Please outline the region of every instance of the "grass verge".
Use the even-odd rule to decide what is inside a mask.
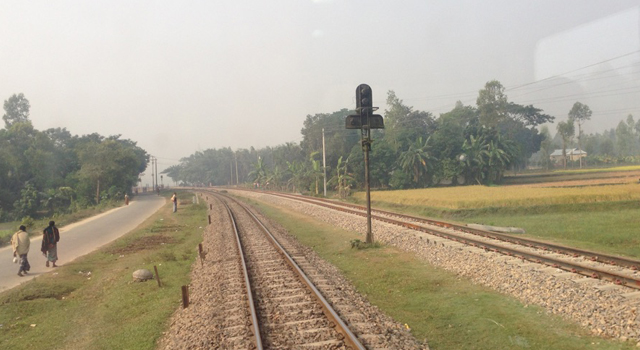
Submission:
[[[15,288],[0,294],[0,348],[16,350],[21,349],[154,349],[174,310],[181,305],[181,286],[189,283],[189,272],[197,254],[197,245],[202,239],[202,229],[206,224],[206,205],[182,204],[177,213],[172,213],[170,202],[138,228],[107,246]],[[157,266],[162,284],[161,289],[154,280],[142,283],[132,282],[132,271],[144,268],[153,272],[153,266]],[[182,203],[190,203],[192,195],[188,193],[178,193]]]
[[[424,263],[413,255],[388,246],[371,249],[351,249],[351,242],[362,237],[353,232],[349,232],[315,220],[295,212],[265,204],[252,202],[265,214],[282,225],[302,243],[313,248],[320,256],[338,267],[349,280],[375,305],[399,322],[408,324],[416,339],[427,339],[432,350],[445,349],[492,349],[544,349],[555,350],[602,349],[607,350],[636,348],[631,344],[594,337],[576,325],[546,313],[541,307],[524,305],[515,299],[497,293],[487,288],[473,284],[455,275]]]

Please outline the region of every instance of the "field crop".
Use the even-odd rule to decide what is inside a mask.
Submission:
[[[640,185],[633,183],[628,184],[563,188],[555,187],[507,186],[501,187],[473,186],[465,186],[441,188],[434,188],[394,191],[375,191],[370,194],[372,202],[398,206],[423,206],[435,208],[458,209],[472,209],[492,207],[524,207],[546,205],[573,204],[640,200]],[[365,201],[365,192],[358,192],[352,196],[358,201]]]

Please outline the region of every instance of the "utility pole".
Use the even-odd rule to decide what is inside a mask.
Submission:
[[[238,167],[237,158],[237,154],[238,153],[234,152],[235,165],[236,175],[236,187],[239,183],[238,178]]]
[[[151,172],[152,184],[152,192],[155,192],[155,187],[154,166],[154,157],[152,156],[150,156],[151,165],[151,169],[152,173]]]
[[[325,141],[325,137],[324,128],[322,128],[322,137],[323,157],[323,167],[324,187],[324,197],[328,196],[327,195],[327,183],[326,164],[326,158]]]
[[[153,157],[155,158],[155,181],[157,189],[156,188],[156,193],[159,195],[158,175],[158,168],[157,170],[158,161],[157,157]]]
[[[346,125],[346,129],[361,129],[361,142],[364,154],[365,178],[365,182],[367,209],[367,225],[366,244],[372,244],[374,240],[371,223],[370,179],[369,172],[369,153],[371,149],[371,140],[370,133],[371,129],[380,129],[384,128],[383,116],[372,114],[378,108],[372,106],[372,91],[369,85],[365,84],[360,84],[356,89],[356,115],[348,115],[345,120]]]

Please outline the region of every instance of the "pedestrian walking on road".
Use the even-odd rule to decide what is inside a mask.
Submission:
[[[127,194],[126,193],[124,197],[125,199],[125,205],[129,205],[129,198]]]
[[[46,267],[50,267],[50,262],[52,263],[52,267],[57,267],[56,262],[58,260],[57,251],[57,244],[59,241],[60,237],[58,228],[55,225],[55,221],[50,221],[48,227],[43,230],[43,234],[42,245],[41,250],[43,254],[47,259],[46,263]]]
[[[19,257],[19,267],[18,276],[22,277],[24,272],[25,275],[30,269],[30,265],[28,261],[27,256],[29,250],[30,244],[30,240],[25,226],[21,225],[18,231],[13,235],[11,240],[11,244],[13,248],[13,257]]]
[[[174,213],[177,212],[177,196],[175,192],[174,191],[172,198],[171,196],[171,200],[173,204],[173,211]]]

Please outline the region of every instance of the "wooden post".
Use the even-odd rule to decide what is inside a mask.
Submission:
[[[189,297],[188,290],[188,286],[184,285],[180,288],[182,288],[182,294],[183,308],[187,308],[189,304]]]
[[[198,247],[199,249],[199,255],[201,263],[202,268],[203,266],[203,250],[202,245],[200,242]]]
[[[212,210],[212,204],[210,204],[210,210]]]
[[[210,225],[211,223],[211,217],[212,216],[208,215],[208,221]]]
[[[155,276],[159,287],[161,287],[161,282],[159,276],[158,270],[156,266],[154,265]]]

